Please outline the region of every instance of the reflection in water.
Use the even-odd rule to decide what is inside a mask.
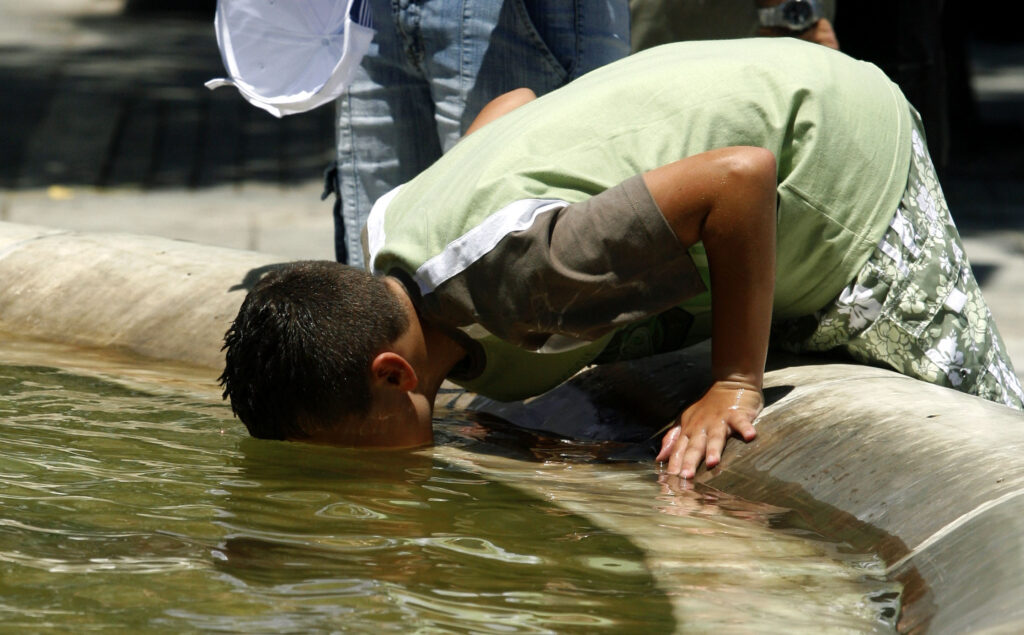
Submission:
[[[234,484],[225,508],[231,515],[218,523],[228,532],[217,553],[216,569],[277,598],[276,604],[328,597],[333,611],[346,610],[346,627],[380,628],[386,625],[480,629],[490,624],[513,624],[522,629],[563,630],[566,626],[645,625],[671,629],[671,609],[643,564],[643,553],[624,538],[499,482],[436,459],[428,453],[350,451],[243,439],[240,443],[240,484]],[[589,566],[591,559],[614,554],[634,565],[625,572]]]
[[[161,383],[113,380],[91,372],[68,372],[42,366],[0,365],[0,618],[8,629],[35,631],[51,627],[183,630],[440,630],[522,632],[592,631],[598,629],[671,631],[681,618],[695,628],[743,624],[786,630],[795,604],[822,628],[891,629],[894,586],[873,577],[881,568],[870,557],[838,556],[833,548],[768,529],[772,516],[786,513],[657,480],[648,465],[568,463],[564,460],[607,459],[611,450],[456,417],[438,423],[440,446],[432,451],[382,453],[249,440],[214,391],[180,390],[172,379]],[[664,549],[648,558],[653,542],[638,531],[631,540],[608,528],[632,522],[687,548]],[[708,601],[713,594],[736,601],[731,608]]]

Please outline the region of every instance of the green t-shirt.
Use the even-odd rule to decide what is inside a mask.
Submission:
[[[530,201],[580,203],[634,176],[685,157],[720,147],[743,145],[765,147],[775,154],[778,170],[777,270],[774,315],[780,319],[808,314],[824,306],[855,276],[884,232],[903,194],[909,165],[911,120],[909,108],[899,89],[874,66],[820,46],[786,38],[679,43],[653,48],[599,69],[500,118],[461,141],[429,169],[377,204],[368,224],[371,265],[376,272],[406,271],[427,295],[446,279],[430,273],[458,261],[464,239],[498,212]],[[690,250],[699,267],[703,247],[698,244]],[[706,307],[707,298],[692,301]]]

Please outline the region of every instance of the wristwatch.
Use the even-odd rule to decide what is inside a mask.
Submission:
[[[782,27],[794,31],[804,31],[824,16],[818,0],[785,0],[776,6],[758,9],[759,23],[764,27]]]

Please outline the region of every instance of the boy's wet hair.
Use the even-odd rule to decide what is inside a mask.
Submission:
[[[254,437],[268,439],[302,439],[315,431],[343,424],[352,417],[366,416],[370,407],[370,364],[374,356],[409,328],[408,316],[383,279],[358,269],[330,261],[306,261],[288,264],[265,275],[248,294],[225,337],[226,363],[220,381],[235,413]]]

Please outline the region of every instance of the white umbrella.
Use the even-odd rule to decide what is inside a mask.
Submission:
[[[229,77],[210,80],[205,85],[211,89],[227,85],[234,85],[246,100],[278,117],[307,111],[333,100],[343,92],[371,42],[374,32],[368,4],[365,0],[218,0],[214,25],[218,43]]]

